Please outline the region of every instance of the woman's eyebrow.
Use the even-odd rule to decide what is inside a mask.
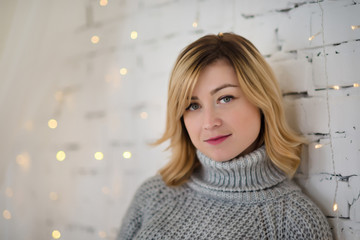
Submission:
[[[209,93],[212,95],[213,95],[217,92],[225,88],[230,87],[239,87],[238,85],[228,84],[224,84],[214,89]],[[193,96],[192,95],[191,100],[198,100],[198,97],[197,96]]]
[[[220,86],[211,91],[210,94],[213,95],[217,92],[225,88],[230,87],[239,87],[238,85],[228,84],[224,84]]]

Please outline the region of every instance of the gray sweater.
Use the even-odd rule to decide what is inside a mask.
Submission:
[[[315,204],[301,192],[298,186],[286,179],[285,175],[270,162],[264,146],[247,155],[225,162],[216,162],[210,159],[199,151],[197,153],[201,166],[192,176],[188,182],[178,187],[168,187],[158,175],[144,182],[138,190],[123,220],[118,239],[260,239],[332,239],[331,232],[326,218]]]

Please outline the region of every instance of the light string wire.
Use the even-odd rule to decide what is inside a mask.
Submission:
[[[336,198],[337,200],[338,186],[338,179],[336,174],[334,154],[332,137],[331,118],[330,110],[329,97],[328,79],[327,62],[327,58],[325,50],[324,26],[324,11],[321,4],[319,0],[317,0],[317,2],[320,8],[321,12],[321,25],[322,45],[322,49],[324,57],[324,66],[326,85],[326,96],[328,124],[329,136],[330,144],[331,156],[333,172],[333,176],[335,180],[336,185],[335,188],[335,192],[333,202],[333,210],[335,210],[336,218],[335,220],[336,224],[336,229],[334,229],[338,239],[340,239],[338,235],[339,235],[339,230],[338,232],[339,226],[339,215],[338,206],[336,210],[334,209],[335,203],[337,207],[337,205]]]

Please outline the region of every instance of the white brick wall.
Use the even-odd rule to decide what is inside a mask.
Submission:
[[[14,9],[12,17],[3,20],[11,24],[0,49],[0,131],[3,137],[0,144],[0,211],[9,210],[12,219],[0,218],[0,239],[50,239],[52,230],[59,229],[63,239],[114,239],[124,213],[137,187],[146,178],[154,174],[165,163],[170,153],[161,151],[166,147],[151,148],[147,144],[160,136],[165,126],[166,99],[168,78],[172,66],[181,49],[204,34],[231,31],[242,35],[254,43],[273,67],[281,86],[288,119],[291,125],[309,139],[309,144],[304,150],[302,164],[295,179],[307,194],[318,204],[328,218],[337,239],[360,239],[360,113],[358,104],[360,100],[360,88],[352,87],[354,83],[360,83],[360,28],[352,30],[351,25],[360,25],[360,0],[325,0],[320,2],[323,12],[316,1],[298,0],[110,0],[106,7],[100,7],[97,0],[66,1],[46,0],[4,0],[5,9]],[[18,164],[16,160],[20,153],[28,157],[28,167]],[[62,162],[56,161],[55,156],[58,150],[64,150],[68,157]],[[49,129],[46,122],[53,117],[60,123],[57,129]],[[324,29],[326,60],[326,75],[322,35],[322,18]],[[102,161],[95,160],[93,154],[98,151],[105,153]],[[94,35],[101,37],[99,44],[92,44],[89,39]],[[335,191],[337,196],[338,212],[332,210]],[[132,159],[123,158],[123,151],[132,151]],[[62,100],[56,100],[54,94],[60,91],[64,94]],[[129,73],[123,77],[118,71],[125,66]],[[58,194],[58,200],[49,199],[50,191]],[[130,38],[131,31],[139,32],[136,41]],[[325,88],[338,85],[340,90],[328,89],[328,98]],[[140,117],[142,111],[148,114],[147,120]],[[194,21],[198,22],[197,29],[192,26]],[[329,115],[330,117],[331,139],[329,133]],[[319,143],[324,146],[315,149]],[[338,182],[337,192],[335,178]]]

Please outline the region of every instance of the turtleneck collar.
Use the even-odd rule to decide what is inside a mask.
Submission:
[[[197,150],[196,154],[202,166],[198,170],[194,172],[188,184],[199,190],[209,192],[213,191],[218,192],[253,192],[258,190],[262,190],[270,188],[284,181],[286,177],[269,159],[266,152],[265,145],[252,152],[244,156],[234,158],[234,159],[224,162],[216,162]]]

